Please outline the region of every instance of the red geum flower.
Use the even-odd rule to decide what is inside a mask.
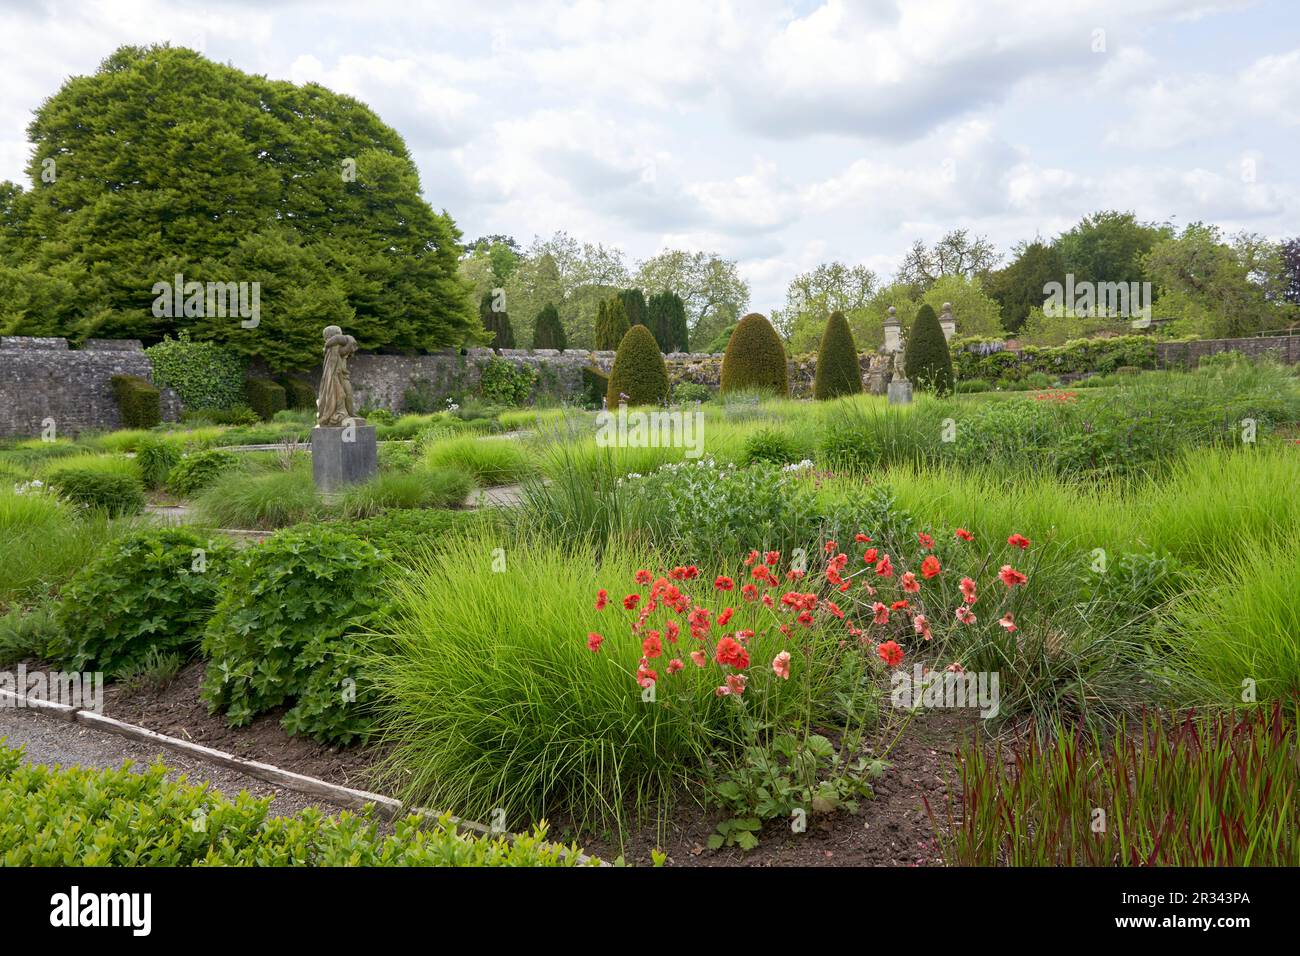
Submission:
[[[890,610],[886,605],[880,602],[875,602],[872,606],[875,624],[885,624],[889,622]]]
[[[891,603],[890,607],[891,611],[898,611],[909,607],[909,601],[904,599],[902,600],[897,600]]]
[[[806,610],[801,612],[797,617],[798,622],[806,626],[812,625],[814,619],[813,614]]]
[[[683,580],[686,576],[686,568],[682,566],[676,566],[667,573],[669,577],[674,580]]]
[[[648,668],[646,659],[642,659],[639,665],[636,677],[638,685],[643,688],[647,688],[656,682],[658,676],[657,671]]]
[[[786,572],[786,579],[792,581],[801,579],[805,575],[805,571],[798,569],[792,569]]]
[[[627,610],[631,610],[636,607],[640,600],[641,594],[634,593],[626,596],[623,600],[623,605]]]
[[[775,674],[784,680],[788,680],[790,675],[790,664],[791,656],[788,651],[780,651],[774,658],[772,664],[772,668]]]
[[[826,554],[834,554],[838,549],[838,544],[834,541],[826,541],[824,544],[823,549]]]
[[[956,614],[958,621],[964,624],[972,625],[977,622],[977,617],[967,606],[964,605],[957,607]]]
[[[748,601],[752,601],[756,599],[758,595],[758,590],[756,586],[750,582],[741,587],[741,593],[744,599]]]
[[[765,607],[771,608],[774,604],[774,600],[770,594],[763,594],[761,600]]]
[[[826,604],[827,610],[838,619],[843,620],[845,616],[844,611],[839,608],[834,602],[827,601]]]
[[[699,573],[698,567],[691,565],[686,567],[685,572],[685,577],[688,579],[694,579],[698,577]]]
[[[756,635],[754,631],[750,629],[743,629],[735,633],[737,638],[741,641],[744,642]]]
[[[634,577],[637,584],[646,584],[651,582],[653,576],[649,570],[641,569],[636,571]]]
[[[728,689],[732,695],[739,695],[743,694],[746,688],[747,679],[746,675],[740,674],[733,674],[726,677],[725,682]]]
[[[924,532],[918,532],[917,536],[919,542],[924,549],[931,549],[934,545],[934,541],[931,535]]]
[[[1008,612],[1000,619],[998,623],[1009,632],[1015,632],[1018,628],[1014,621],[1012,613]]]
[[[863,559],[864,563],[869,565],[874,563],[877,559],[878,553],[878,548],[869,548],[864,552]]]
[[[665,635],[671,643],[676,643],[680,632],[680,628],[676,621],[670,620],[666,622],[664,631]]]
[[[775,566],[778,562],[780,558],[780,551],[773,550],[765,552],[764,558],[767,565],[771,566]]]
[[[596,632],[589,632],[587,639],[587,647],[593,652],[598,652],[604,639],[602,635]]]
[[[657,632],[652,631],[643,641],[643,653],[646,659],[652,659],[660,657],[662,653],[662,646],[660,638]]]
[[[1029,547],[1031,543],[1029,539],[1018,533],[1013,533],[1007,540],[1008,544],[1018,547],[1023,550]]]
[[[679,659],[675,658],[670,660],[667,667],[667,671],[670,676],[684,669],[684,663]]]
[[[931,554],[926,556],[921,565],[922,575],[928,580],[933,578],[942,572],[942,568],[939,560],[935,555]]]
[[[904,591],[908,593],[917,593],[920,589],[920,585],[914,573],[909,571],[904,573],[901,578],[901,585]]]
[[[734,613],[734,609],[731,607],[727,607],[719,614],[716,620],[717,625],[721,627],[726,625],[731,619]]]
[[[974,535],[966,529],[958,527],[955,532],[955,536],[960,539],[968,542],[973,540]]]
[[[595,604],[595,609],[599,611],[604,609],[608,602],[608,593],[606,589],[600,589],[598,592]]]
[[[725,576],[718,576],[715,580],[714,584],[716,589],[725,591],[729,591],[733,589],[735,585],[732,578]]]
[[[876,649],[877,654],[885,662],[887,666],[896,667],[900,665],[904,658],[904,651],[897,643],[891,640],[879,644]]]
[[[1009,587],[1013,587],[1020,584],[1024,584],[1027,580],[1027,576],[1008,565],[1003,565],[999,571],[999,578]]]
[[[855,536],[855,542],[860,543],[869,543],[872,539],[864,533],[856,533]]]
[[[960,582],[959,586],[966,604],[974,606],[978,599],[976,593],[976,584],[970,577],[963,577]]]
[[[696,650],[689,653],[692,660],[697,666],[701,668],[705,667],[708,659],[707,654],[702,650]]]
[[[913,625],[914,631],[924,639],[928,641],[932,639],[932,632],[926,615],[922,614],[918,614],[913,619]]]
[[[742,644],[730,637],[724,637],[719,640],[715,649],[715,659],[719,664],[744,669],[750,665],[748,653]]]
[[[887,553],[875,566],[875,572],[878,576],[885,577],[893,577],[893,569],[890,557]]]
[[[760,555],[757,550],[751,550],[744,561],[744,566],[751,566],[759,559]]]

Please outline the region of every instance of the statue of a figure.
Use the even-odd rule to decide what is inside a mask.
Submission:
[[[357,351],[357,342],[352,336],[343,334],[340,327],[331,325],[324,329],[324,357],[317,401],[317,425],[324,427],[341,427],[351,421],[357,424],[364,424],[364,420],[357,418],[354,399],[347,368],[347,358]]]
[[[893,368],[893,379],[896,381],[906,381],[907,379],[904,367],[904,352],[900,349],[894,353]]]

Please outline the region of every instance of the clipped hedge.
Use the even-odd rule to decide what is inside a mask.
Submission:
[[[340,866],[575,866],[585,862],[578,848],[547,843],[545,825],[512,839],[459,835],[450,813],[432,821],[412,815],[396,822],[391,834],[383,835],[368,814],[327,816],[312,806],[290,816],[270,814],[271,800],[242,793],[233,800],[208,786],[168,780],[168,769],[160,760],[144,771],[29,765],[20,749],[0,745],[0,865],[25,867]]]
[[[315,409],[317,396],[315,389],[308,380],[295,376],[285,375],[279,378],[278,382],[285,390],[287,407],[291,409]]]
[[[245,381],[245,392],[248,404],[265,422],[271,420],[277,412],[284,410],[287,405],[287,396],[284,387],[268,379],[251,377]]]
[[[789,394],[788,375],[785,352],[778,334],[767,319],[759,313],[749,313],[738,323],[728,342],[722,364],[720,390],[724,394],[734,390],[757,389],[774,392],[783,398]]]
[[[60,664],[73,671],[96,670],[114,674],[140,665],[151,651],[188,653],[196,648],[216,602],[222,573],[234,549],[221,538],[210,540],[182,527],[134,531],[115,542],[76,575],[62,591],[56,620],[62,633],[55,646]]]
[[[952,393],[954,382],[954,369],[946,338],[933,308],[924,303],[918,311],[907,340],[904,357],[904,367],[907,377],[917,388],[930,391],[942,396]]]
[[[612,410],[625,401],[627,405],[661,405],[667,401],[670,393],[667,371],[662,355],[652,333],[645,325],[633,325],[619,344],[608,382],[607,405]]]
[[[168,338],[144,350],[151,363],[154,381],[160,387],[170,387],[176,392],[187,410],[228,408],[244,402],[245,362],[238,354],[212,342],[192,342],[187,332],[181,331],[177,339]]]
[[[111,377],[111,388],[114,399],[119,411],[122,427],[130,429],[144,429],[151,428],[161,423],[161,393],[154,385],[142,377],[129,375],[116,375]]]
[[[863,390],[858,354],[851,330],[842,312],[836,310],[830,315],[822,338],[817,361],[814,382],[814,399],[829,400],[845,395],[860,394]]]

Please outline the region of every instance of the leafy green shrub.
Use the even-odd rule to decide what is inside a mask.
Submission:
[[[1051,387],[1053,383],[1052,378],[1045,373],[1039,372],[1034,372],[1027,375],[1021,380],[1025,388],[1030,389],[1043,389]]]
[[[383,835],[368,814],[358,817],[346,811],[329,818],[312,806],[290,816],[270,814],[271,798],[255,798],[245,792],[232,800],[209,786],[169,780],[169,770],[160,760],[140,773],[128,767],[105,770],[28,764],[21,749],[0,746],[0,865],[15,867],[238,866],[579,866],[584,859],[576,845],[565,847],[547,843],[545,825],[512,839],[460,835],[450,813],[433,820],[412,815],[396,822],[393,833]]]
[[[246,725],[259,713],[290,704],[281,724],[291,734],[302,733],[324,741],[348,743],[368,730],[375,694],[374,681],[356,653],[364,640],[356,633],[377,622],[385,604],[384,585],[389,562],[374,545],[333,527],[310,526],[279,533],[258,547],[245,550],[234,561],[203,640],[203,653],[209,660],[201,694],[214,712],[223,710],[232,726]]]
[[[669,387],[666,367],[660,350],[648,328],[642,324],[630,328],[619,344],[609,379],[607,395],[607,407],[612,409],[623,403],[630,405],[662,405],[669,398]]]
[[[181,331],[176,339],[165,335],[162,341],[144,350],[151,362],[154,382],[160,387],[169,387],[175,390],[187,411],[227,409],[244,401],[245,363],[239,355],[213,342],[193,342],[186,331]]]
[[[288,409],[297,409],[310,410],[314,413],[316,406],[316,390],[308,380],[297,376],[289,375],[282,375],[277,382],[284,388],[286,395],[286,405]]]
[[[856,346],[850,327],[842,312],[836,310],[830,315],[821,341],[814,378],[814,398],[821,400],[831,399],[846,395],[859,394],[863,391],[861,373]]]
[[[161,392],[147,380],[138,376],[124,375],[111,376],[111,390],[118,409],[122,425],[127,428],[151,428],[161,423]]]
[[[787,396],[789,391],[786,357],[779,336],[765,317],[757,313],[751,313],[741,320],[728,342],[721,369],[721,393],[726,393],[737,390],[754,388],[770,391],[782,397]]]
[[[196,646],[216,602],[219,584],[233,549],[222,540],[204,538],[185,528],[136,530],[115,542],[65,586],[56,618],[62,635],[56,643],[55,659],[70,670],[122,671],[141,664],[148,651],[189,653]]]
[[[946,338],[934,310],[928,305],[922,305],[918,311],[907,340],[904,358],[904,369],[908,378],[916,387],[942,396],[952,392],[954,379],[953,365]]]
[[[171,470],[168,479],[168,488],[174,495],[188,497],[201,490],[221,475],[237,467],[239,459],[234,454],[217,450],[205,450],[183,456]]]
[[[261,420],[257,413],[246,405],[238,403],[229,407],[208,409],[192,412],[187,410],[182,416],[183,420],[187,422],[198,421],[208,422],[214,425],[243,426],[250,426],[258,424]],[[241,400],[243,395],[241,383]]]
[[[245,393],[249,407],[264,421],[270,421],[276,413],[286,408],[287,402],[285,388],[273,381],[263,378],[249,377],[245,383]]]
[[[494,358],[481,366],[479,390],[486,401],[509,406],[523,405],[527,400],[537,380],[537,370],[529,365],[518,365],[506,359]]]
[[[392,557],[395,562],[406,567],[412,566],[438,547],[445,537],[459,531],[490,525],[499,519],[492,510],[405,509],[388,511],[374,517],[348,522],[345,530],[369,542]]]
[[[761,461],[778,464],[786,464],[803,460],[805,449],[786,432],[775,428],[764,428],[751,434],[745,441],[744,451],[742,460],[746,465]]]
[[[379,426],[391,426],[397,423],[398,417],[392,412],[386,408],[378,407],[373,408],[367,407],[363,407],[359,412],[359,416],[365,419],[368,424]]]
[[[681,381],[672,386],[672,399],[674,403],[685,404],[708,401],[713,398],[715,392],[706,385],[688,381]]]
[[[1131,335],[1092,339],[1078,339],[1059,346],[1039,347],[1027,346],[1017,351],[1001,349],[1001,343],[986,343],[963,340],[963,344],[954,344],[952,355],[955,372],[959,379],[981,378],[993,381],[1004,379],[1015,382],[1031,372],[1041,372],[1053,377],[1084,373],[1111,373],[1122,367],[1153,370],[1157,365],[1155,343],[1150,337]]]
[[[295,524],[320,512],[322,506],[310,473],[302,469],[279,471],[255,475],[236,468],[223,473],[210,482],[195,501],[195,511],[202,522],[213,527],[239,529],[275,529]]]
[[[380,474],[370,481],[350,487],[344,494],[341,507],[344,515],[357,518],[368,517],[390,509],[445,508],[461,506],[473,488],[473,481],[466,473],[452,468],[420,468],[409,472]]]
[[[697,345],[700,351],[712,354],[724,354],[738,323],[733,323],[720,331],[709,343],[705,344],[702,348]]]
[[[609,377],[602,371],[594,366],[587,366],[582,369],[582,378],[583,390],[589,405],[600,409],[608,393],[609,387]]]
[[[599,305],[594,330],[596,350],[606,351],[615,350],[623,339],[630,327],[625,308],[621,299],[617,295],[601,301]]]
[[[144,489],[141,480],[134,475],[109,472],[88,467],[64,467],[49,471],[48,482],[65,498],[84,507],[102,509],[112,516],[139,514],[145,509]]]
[[[983,379],[970,379],[968,380],[958,381],[955,386],[955,393],[978,393],[990,391],[992,387],[990,383]]]
[[[180,443],[167,437],[156,435],[141,440],[137,447],[136,458],[141,477],[146,487],[153,489],[159,489],[167,483],[171,470],[181,460],[182,454]]]
[[[553,304],[548,302],[539,312],[536,317],[533,344],[533,349],[553,349],[562,351],[567,348],[567,338],[557,310]]]

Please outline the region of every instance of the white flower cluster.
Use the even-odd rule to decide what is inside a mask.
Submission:
[[[800,471],[810,469],[814,466],[814,462],[808,458],[796,463],[787,464],[781,467],[783,472],[789,472]]]
[[[42,481],[38,480],[33,480],[23,483],[14,485],[14,494],[21,495],[29,493],[38,494],[43,492],[45,487]]]

